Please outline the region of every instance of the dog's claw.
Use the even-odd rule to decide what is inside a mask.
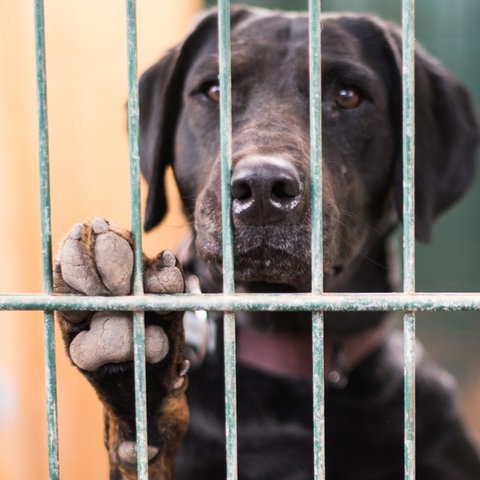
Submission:
[[[108,231],[108,226],[107,222],[103,219],[99,217],[95,217],[92,222],[92,228],[95,233],[98,234],[104,233]]]
[[[178,375],[181,377],[185,377],[188,372],[190,368],[190,362],[188,359],[184,359],[178,366]]]
[[[164,266],[169,267],[174,267],[176,264],[176,258],[173,253],[168,250],[165,250],[162,255],[162,258]]]
[[[83,225],[79,223],[78,223],[74,225],[69,233],[69,237],[74,240],[80,240],[81,236],[82,228],[83,230]]]

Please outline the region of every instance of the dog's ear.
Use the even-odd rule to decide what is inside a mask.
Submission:
[[[479,129],[473,108],[472,100],[462,85],[444,70],[442,66],[417,48],[416,63],[415,99],[416,105],[415,112],[416,118],[415,139],[416,185],[416,236],[420,241],[430,241],[433,221],[436,216],[447,209],[465,193],[473,178],[475,167],[475,154],[479,139]]]
[[[480,131],[475,115],[472,101],[464,87],[435,60],[426,53],[421,47],[417,46],[415,57],[415,210],[416,217],[415,232],[417,240],[427,242],[431,239],[433,222],[436,216],[447,209],[465,193],[473,178],[475,167],[475,153],[480,137]],[[400,218],[402,218],[403,203],[402,178],[402,142],[400,133],[397,139],[397,152],[395,178],[395,202]],[[401,39],[397,28],[391,27],[388,32],[397,70],[396,90],[401,90]],[[394,128],[401,133],[401,94],[393,100]]]
[[[140,127],[140,164],[142,173],[149,186],[144,223],[144,229],[148,231],[161,221],[167,211],[167,203],[164,185],[164,176],[167,165],[171,163],[172,155],[172,136],[174,132],[173,122],[175,122],[180,100],[179,96],[180,92],[174,91],[174,85],[170,86],[179,55],[179,49],[174,49],[141,76],[139,87]],[[166,105],[166,100],[172,98],[166,93],[170,90],[175,100]],[[171,122],[165,120],[171,117]]]
[[[144,223],[145,232],[152,229],[162,220],[167,210],[167,202],[164,181],[165,171],[168,165],[173,165],[175,151],[174,141],[178,119],[182,108],[182,98],[185,79],[188,72],[197,55],[208,40],[217,38],[217,12],[214,8],[206,11],[199,15],[192,31],[185,39],[142,75],[139,86],[140,118],[140,159],[141,171],[149,186]],[[231,7],[231,22],[232,28],[244,18],[252,14],[250,9],[241,7]]]
[[[164,183],[164,177],[167,166],[173,164],[174,150],[174,141],[177,122],[182,106],[182,96],[185,78],[189,68],[206,38],[216,34],[216,12],[210,11],[200,19],[196,26],[183,42],[171,50],[158,62],[147,70],[141,77],[139,87],[140,119],[140,164],[142,173],[149,186],[144,223],[144,229],[148,231],[157,225],[163,218],[167,210],[167,202]]]

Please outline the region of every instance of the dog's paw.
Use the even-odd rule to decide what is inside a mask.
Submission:
[[[112,223],[97,217],[93,221],[82,224],[76,224],[62,242],[55,264],[55,292],[60,293],[77,293],[91,296],[126,295],[131,294],[133,270],[133,242],[130,232]],[[184,291],[184,279],[175,257],[171,252],[165,251],[152,260],[144,258],[145,281],[145,292],[150,293],[180,293]]]
[[[135,469],[136,459],[133,446],[135,438],[135,412],[133,364],[134,355],[132,314],[128,312],[98,311],[65,311],[56,313],[69,357],[94,387],[105,408],[106,422],[106,438],[112,472],[128,472],[120,478],[127,478]],[[185,395],[188,361],[184,360],[183,312],[145,312],[145,354],[147,378],[149,457],[152,469],[164,472],[171,470],[176,449],[186,429],[188,417]],[[131,295],[134,266],[133,241],[129,232],[106,220],[96,218],[92,221],[75,225],[63,241],[55,261],[54,276],[55,293],[94,296]],[[144,276],[144,289],[146,293],[183,293],[185,289],[183,273],[175,256],[166,250],[153,259],[143,258]],[[165,478],[163,474],[154,478]]]
[[[114,295],[127,295],[131,293],[134,261],[131,234],[112,223],[96,217],[93,221],[75,225],[64,240],[56,260],[55,277],[55,292],[62,293],[109,296]],[[70,325],[64,325],[64,330],[70,334],[67,343],[70,359],[82,370],[92,372],[105,365],[122,363],[133,360],[133,336],[132,315],[127,312],[105,312],[90,313],[84,312],[65,312],[61,315]],[[145,277],[144,285],[147,293],[176,293],[184,291],[183,275],[177,264],[176,258],[171,252],[165,251],[154,259],[144,259]],[[157,324],[151,324],[146,327],[146,362],[156,364],[165,358],[169,350],[169,340],[164,328]]]

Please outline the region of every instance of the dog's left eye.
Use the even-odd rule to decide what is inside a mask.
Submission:
[[[217,104],[220,100],[220,85],[217,83],[213,83],[208,85],[207,85],[204,90],[204,95],[211,101]]]
[[[359,106],[361,102],[362,98],[358,91],[353,88],[349,87],[342,87],[337,91],[335,99],[337,105],[343,109],[353,109]]]

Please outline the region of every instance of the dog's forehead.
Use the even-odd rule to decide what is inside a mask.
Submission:
[[[232,57],[264,57],[266,61],[272,55],[280,59],[288,57],[291,52],[307,52],[308,46],[308,16],[300,14],[287,14],[283,12],[272,12],[264,14],[255,14],[234,25],[231,32],[231,39]]]
[[[241,38],[261,42],[279,41],[283,42],[287,40],[291,42],[299,41],[303,41],[308,38],[308,18],[306,14],[302,13],[272,12],[259,14],[257,13],[249,16],[234,25],[232,29],[232,40]]]
[[[232,27],[231,38],[232,57],[250,56],[255,52],[257,57],[264,54],[282,57],[287,61],[290,54],[307,60],[309,43],[309,22],[308,15],[303,13],[271,12],[260,10],[260,13],[253,14]],[[373,50],[376,46],[369,40],[370,32],[384,28],[367,17],[354,14],[323,14],[322,19],[322,54],[336,58],[349,57],[362,57],[365,50]]]

